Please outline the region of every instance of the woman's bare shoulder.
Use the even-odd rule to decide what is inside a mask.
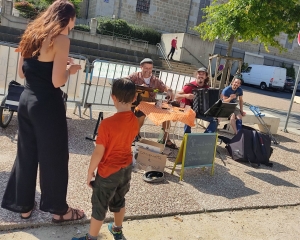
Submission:
[[[59,35],[54,39],[53,43],[55,47],[65,47],[66,44],[70,44],[70,38],[69,40],[68,36],[60,34],[61,35]]]

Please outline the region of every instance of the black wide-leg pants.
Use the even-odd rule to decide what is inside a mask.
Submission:
[[[25,89],[20,98],[18,113],[18,122],[19,126],[18,137],[18,145],[17,154],[3,198],[1,207],[16,212],[25,213],[31,211],[34,205],[36,186],[37,170],[39,164],[41,196],[40,209],[43,211],[61,215],[66,213],[68,209],[66,201],[68,178],[68,163],[69,159],[68,146],[68,133],[65,110],[61,90],[59,89],[53,89],[49,91],[42,92]]]

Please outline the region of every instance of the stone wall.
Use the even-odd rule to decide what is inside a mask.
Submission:
[[[90,0],[89,7],[89,13],[88,18],[103,16],[110,17],[114,15],[118,18],[123,19],[132,24],[147,26],[163,32],[177,33],[178,32],[192,32],[188,29],[196,25],[200,4],[200,0],[187,0],[183,1],[177,0],[150,0],[150,4],[149,13],[141,13],[136,11],[137,0],[110,0],[108,2],[101,1],[101,8],[98,0]]]

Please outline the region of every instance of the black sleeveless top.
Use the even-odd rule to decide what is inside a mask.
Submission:
[[[24,61],[22,68],[23,72],[25,76],[26,80],[25,88],[29,89],[33,91],[40,91],[44,92],[51,91],[60,90],[60,88],[56,88],[53,86],[52,79],[53,61],[51,62],[42,62],[38,60],[35,58],[25,58]]]

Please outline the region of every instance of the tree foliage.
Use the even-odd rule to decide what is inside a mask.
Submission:
[[[19,11],[21,16],[25,18],[34,19],[35,19],[37,15],[45,10],[46,10],[47,7],[52,4],[55,0],[26,0],[28,1],[22,0],[16,0],[15,4],[14,2],[14,7]],[[76,14],[80,13],[79,12],[80,6],[80,1],[78,0],[69,0],[73,3],[76,10]]]
[[[233,38],[239,41],[250,41],[259,43],[259,42],[263,43],[266,49],[270,46],[277,47],[281,52],[284,48],[279,42],[277,36],[283,32],[288,34],[289,39],[294,39],[299,30],[299,20],[300,4],[298,0],[229,0],[225,3],[215,0],[211,5],[203,9],[205,14],[204,18],[204,22],[194,28],[200,35],[202,39],[212,41],[218,38],[227,41]]]

